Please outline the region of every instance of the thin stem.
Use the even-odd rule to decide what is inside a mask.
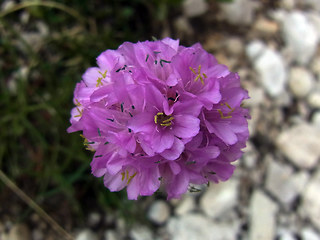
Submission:
[[[2,170],[0,170],[0,178],[4,183],[7,187],[8,187],[18,196],[31,208],[40,216],[49,223],[52,227],[54,229],[62,236],[66,239],[69,240],[74,240],[74,238],[64,229],[51,217],[35,202],[20,189],[15,183],[10,180]]]

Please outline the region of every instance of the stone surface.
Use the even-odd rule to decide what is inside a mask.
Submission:
[[[88,229],[83,229],[82,231],[81,229],[81,233],[80,231],[76,238],[76,240],[98,240],[98,236],[92,231]]]
[[[295,125],[289,129],[283,131],[277,138],[276,143],[281,152],[292,162],[297,166],[304,169],[308,169],[313,168],[317,164],[320,153],[320,129],[319,129],[312,125],[304,123],[300,123]]]
[[[314,231],[314,230],[309,227],[302,229],[301,232],[301,239],[304,240],[320,240],[320,235]]]
[[[233,0],[235,1],[220,4],[220,10],[223,15],[223,18],[227,21],[232,24],[241,25],[241,24],[246,25],[252,23],[254,15],[255,8],[257,7],[257,3],[253,1],[249,0]]]
[[[273,240],[275,235],[276,218],[276,214],[278,207],[267,195],[260,190],[255,190],[251,198],[250,207],[250,221],[249,240]]]
[[[180,201],[178,205],[175,209],[175,214],[179,216],[185,215],[186,214],[194,210],[196,205],[195,204],[195,198],[193,196],[189,195],[185,195],[181,201]]]
[[[317,91],[313,92],[309,95],[307,99],[309,104],[312,108],[316,108],[319,109],[320,107],[320,91]]]
[[[167,230],[171,236],[170,240],[184,240],[188,239],[193,240],[237,240],[237,233],[240,225],[236,222],[214,222],[210,220],[202,215],[198,214],[188,214],[181,217],[175,217],[170,219],[167,225]]]
[[[255,41],[250,43],[247,47],[246,51],[248,56],[253,63],[255,69],[259,75],[259,81],[269,95],[273,97],[278,96],[282,94],[284,90],[287,78],[285,66],[282,56],[276,51],[272,49],[265,46],[261,41]]]
[[[148,212],[148,217],[152,222],[157,224],[161,224],[165,223],[168,219],[170,215],[170,210],[168,205],[165,201],[159,200],[158,200],[153,203],[152,204]]]
[[[144,226],[135,226],[131,229],[130,234],[129,234],[132,240],[154,240],[153,235],[150,229]]]
[[[277,22],[269,20],[265,18],[258,18],[255,22],[253,26],[254,30],[265,35],[272,35],[276,34],[279,30],[279,26]]]
[[[1,234],[0,237],[2,234],[2,239],[5,240],[31,240],[31,236],[30,231],[26,225],[24,224],[17,224],[13,226],[12,227],[8,233]]]
[[[307,69],[299,67],[294,67],[290,69],[289,85],[290,89],[294,96],[299,97],[303,97],[307,96],[313,87],[314,85],[314,79],[312,75]]]
[[[214,218],[222,217],[225,214],[237,204],[239,182],[236,178],[232,178],[227,181],[222,183],[216,184],[211,184],[200,200],[200,206],[207,216]]]
[[[313,224],[320,230],[320,200],[319,202],[320,196],[320,172],[319,169],[309,182],[306,187],[303,193],[302,198],[302,205],[300,211],[302,216],[307,218],[310,219]]]
[[[308,174],[305,172],[294,174],[293,168],[289,166],[275,161],[270,161],[268,167],[266,179],[266,189],[282,203],[285,205],[283,206],[289,205],[295,200],[305,186],[308,179]]]
[[[118,240],[120,239],[116,231],[112,230],[106,230],[104,234],[104,240]]]
[[[238,55],[242,54],[244,50],[244,46],[242,40],[239,38],[234,37],[232,38],[228,38],[226,42],[226,51],[230,54],[234,55]]]
[[[316,50],[319,38],[317,31],[314,26],[301,11],[294,11],[285,15],[285,16],[282,22],[283,37],[284,37],[286,44],[292,55],[293,60],[294,60],[300,64],[304,65],[308,63],[314,54]]]
[[[208,9],[208,5],[206,1],[204,0],[185,0],[183,3],[183,11],[185,16],[190,17],[194,17],[199,16],[205,13]]]

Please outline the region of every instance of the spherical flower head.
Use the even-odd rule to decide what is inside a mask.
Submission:
[[[242,101],[248,98],[247,92],[241,88],[238,74],[230,72],[226,66],[219,64],[215,58],[204,50],[200,44],[187,47],[180,46],[178,40],[166,38],[162,40],[133,43],[125,42],[116,50],[108,50],[100,54],[97,59],[97,67],[91,67],[83,74],[81,82],[77,84],[74,93],[74,107],[71,112],[70,126],[68,132],[81,131],[86,149],[95,152],[91,164],[92,172],[95,177],[103,177],[105,186],[111,191],[118,191],[126,187],[129,199],[137,199],[139,195],[144,196],[151,195],[162,186],[167,193],[168,199],[178,198],[189,189],[190,184],[203,184],[229,180],[235,168],[232,163],[241,157],[241,151],[249,137],[247,120],[249,116],[247,109],[242,108]]]

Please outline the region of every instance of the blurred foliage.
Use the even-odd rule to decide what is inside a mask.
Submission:
[[[87,67],[95,65],[95,59],[103,50],[117,48],[123,41],[132,41],[145,40],[157,35],[160,30],[162,22],[166,20],[170,12],[179,6],[182,0],[111,0],[107,1],[71,0],[59,0],[46,5],[47,1],[23,1],[9,9],[0,11],[0,127],[0,168],[12,179],[29,195],[44,206],[45,210],[54,212],[60,203],[51,203],[51,199],[63,199],[71,209],[72,214],[79,216],[85,214],[87,209],[117,209],[122,215],[135,214],[139,210],[130,207],[132,203],[128,202],[125,192],[117,193],[111,193],[104,187],[101,179],[96,179],[91,175],[90,166],[92,154],[84,149],[79,133],[67,134],[74,87]],[[0,183],[0,191],[5,187]],[[28,2],[35,5],[28,7]]]

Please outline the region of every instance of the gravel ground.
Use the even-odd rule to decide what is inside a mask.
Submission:
[[[261,240],[320,240],[320,169],[318,164],[320,153],[320,50],[319,46],[320,34],[320,0],[280,0],[275,4],[264,1],[234,0],[232,4],[223,4],[217,5],[198,0],[185,0],[182,14],[176,18],[173,24],[174,29],[164,31],[163,35],[168,35],[172,30],[182,39],[200,40],[208,51],[214,53],[218,60],[240,74],[243,85],[248,90],[251,97],[245,104],[250,110],[252,118],[249,124],[251,136],[242,159],[235,163],[237,168],[233,177],[227,182],[206,187],[199,193],[188,193],[180,200],[166,201],[155,197],[143,202],[137,202],[149,221],[145,223],[126,225],[123,219],[104,213],[92,212],[88,217],[87,228],[74,228],[72,233],[77,240],[117,240],[122,239],[145,240],[204,240],[234,240],[238,239]],[[44,239],[44,230],[40,227],[30,230],[25,224],[11,226],[0,238],[4,240],[34,239],[39,240]]]

